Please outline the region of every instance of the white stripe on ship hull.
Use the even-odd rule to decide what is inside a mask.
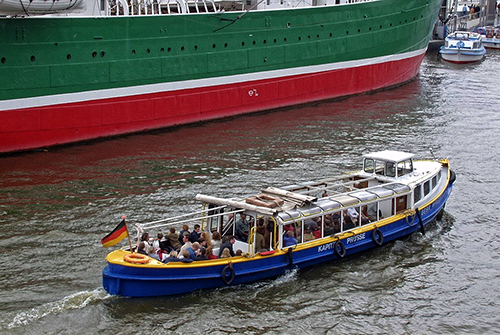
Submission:
[[[373,58],[317,65],[251,73],[219,77],[215,77],[191,80],[136,86],[98,90],[27,98],[0,101],[0,110],[9,110],[81,102],[104,99],[116,98],[139,95],[207,87],[256,81],[299,75],[304,75],[329,71],[336,70],[367,66],[402,60],[418,56],[425,52],[426,48],[415,51]]]

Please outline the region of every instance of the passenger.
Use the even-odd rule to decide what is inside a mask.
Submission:
[[[161,249],[155,249],[155,247],[151,246],[150,246],[147,251],[147,255],[152,258],[157,260],[161,260],[159,256],[158,251]]]
[[[162,232],[158,232],[157,237],[153,239],[152,246],[156,249],[161,249],[160,246],[160,242],[163,238],[163,234]]]
[[[284,247],[288,247],[297,244],[297,240],[293,235],[293,231],[287,231],[283,239],[283,243]]]
[[[174,250],[174,249],[171,244],[171,242],[166,236],[162,234],[162,238],[159,241],[159,249],[163,250],[167,252]],[[177,243],[178,243],[177,237],[176,239]]]
[[[236,254],[234,254],[233,246],[236,240],[234,236],[228,236],[228,240],[221,245],[219,252],[219,258],[221,258],[222,254],[226,248],[227,250],[228,248],[231,257],[232,257]]]
[[[191,234],[189,230],[189,226],[188,225],[184,225],[183,224],[182,229],[179,234],[179,241],[182,245],[183,243],[183,238],[185,232],[186,234],[186,231],[189,235]]]
[[[163,259],[162,262],[165,263],[174,262],[178,262],[181,260],[177,257],[177,253],[176,251],[172,251],[169,255],[169,256]]]
[[[368,219],[372,222],[373,222],[377,220],[377,205],[374,203],[367,206],[367,210],[366,215],[367,213]]]
[[[200,239],[204,239],[206,243],[205,248],[210,247],[212,247],[212,241],[211,243],[210,233],[207,231],[203,231],[201,234],[201,235]]]
[[[141,243],[140,241],[138,248],[137,253],[145,255],[148,255],[146,247],[146,244],[143,240]]]
[[[243,251],[240,249],[239,249],[235,252],[235,256],[242,256],[243,255]]]
[[[192,260],[195,260],[196,257],[198,252],[200,249],[201,248],[199,243],[197,242],[193,242],[195,243],[192,243],[191,247],[190,247],[186,249],[189,253]]]
[[[315,239],[318,239],[322,237],[321,235],[322,235],[320,227],[318,227],[312,231],[312,233]]]
[[[325,223],[324,236],[329,236],[334,234],[338,231],[335,230],[334,223],[332,222],[327,222],[325,219]]]
[[[359,215],[356,209],[352,207],[347,209],[347,214],[353,224],[356,225],[358,223]]]
[[[182,257],[183,252],[189,248],[190,248],[192,244],[191,243],[189,240],[190,236],[189,233],[185,232],[183,238],[183,244],[179,252],[179,253]]]
[[[211,241],[212,247],[215,248],[219,248],[221,245],[222,244],[221,237],[220,233],[216,231],[215,230],[212,234]]]
[[[312,232],[313,230],[317,229],[318,225],[316,221],[312,219],[308,219],[304,221],[305,228]]]
[[[240,240],[244,242],[247,242],[248,238],[248,234],[249,224],[245,214],[244,213],[240,213],[240,218],[236,223],[236,237]]]
[[[208,260],[208,257],[206,255],[206,249],[204,247],[200,247],[200,248],[197,253],[197,255],[195,259],[195,261]]]
[[[190,254],[188,250],[184,250],[179,257],[180,261],[185,263],[189,263],[193,261],[190,257]]]
[[[141,242],[144,242],[145,244],[145,250],[148,250],[150,246],[150,241],[149,243],[150,237],[149,233],[145,232],[144,232],[141,237]]]
[[[179,240],[179,236],[176,232],[176,229],[173,227],[171,227],[168,234],[165,236],[166,238],[170,243],[171,248],[177,251],[181,249],[182,245],[182,244]]]
[[[225,248],[222,253],[221,253],[219,258],[228,258],[232,257],[232,256],[229,249],[227,248]]]
[[[215,259],[219,258],[217,256],[213,254],[213,249],[212,247],[208,247],[206,250],[206,255],[208,259]]]
[[[265,244],[265,237],[264,237],[266,230],[264,226],[264,224],[263,219],[259,219],[257,230],[255,234],[255,252],[268,251]]]
[[[322,197],[328,197],[328,194],[326,190],[325,190],[322,195]]]
[[[305,242],[310,241],[315,239],[315,236],[313,235],[311,230],[309,226],[305,226],[304,236],[304,240]]]
[[[191,232],[190,237],[190,239],[191,243],[198,242],[198,241],[201,236],[201,234],[200,229],[201,229],[199,224],[196,224],[195,223],[193,232]]]

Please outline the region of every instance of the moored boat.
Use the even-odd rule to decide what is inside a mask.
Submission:
[[[464,31],[455,31],[454,33],[450,34],[446,37],[444,46],[441,47],[439,52],[443,60],[454,63],[468,63],[481,61],[486,53],[486,51],[481,41],[481,35],[477,33]]]
[[[478,27],[477,32],[481,34],[481,38],[483,46],[487,49],[500,49],[500,28],[499,28],[492,26],[488,26],[484,27]]]
[[[211,234],[217,232],[234,242],[233,251],[239,249],[243,251],[242,256],[187,262],[176,261],[164,263],[154,254],[137,256],[140,262],[130,258],[133,253],[125,248],[113,251],[106,256],[107,264],[103,271],[103,286],[110,294],[137,297],[183,294],[197,290],[242,284],[279,276],[294,268],[304,268],[320,263],[341,259],[404,237],[418,231],[424,233],[427,225],[441,215],[452,190],[455,174],[451,171],[448,159],[434,160],[414,160],[412,154],[395,151],[383,151],[363,155],[363,169],[356,172],[309,182],[304,182],[280,188],[270,187],[261,190],[257,194],[244,197],[218,197],[199,194],[195,198],[203,204],[203,208],[199,211],[149,223],[136,225],[138,235],[144,231],[158,230],[164,227],[180,227],[184,224],[199,224],[202,230]],[[230,238],[239,232],[237,226],[243,222],[248,224],[248,239],[235,241]],[[106,238],[106,244],[112,238],[123,237],[124,229],[122,223],[118,229]],[[237,216],[245,213],[247,221],[237,222]],[[265,238],[266,248],[258,247],[258,242]],[[220,250],[214,248],[214,254],[219,254]]]
[[[3,83],[0,92],[0,153],[19,151],[173,126],[373,91],[402,84],[416,77],[427,47],[431,32],[441,4],[441,0],[316,0],[312,1],[202,0],[151,1],[147,0],[65,0],[55,1],[33,0],[0,0],[0,77]]]

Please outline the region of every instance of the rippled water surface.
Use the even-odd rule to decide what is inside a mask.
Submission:
[[[198,334],[202,333],[225,334],[428,334],[496,333],[500,320],[499,199],[500,127],[500,52],[489,52],[484,62],[459,67],[438,61],[435,53],[427,54],[417,80],[396,89],[330,102],[89,144],[0,158],[0,334]],[[198,193],[220,196],[249,194],[264,186],[279,186],[322,177],[359,168],[360,155],[369,151],[391,149],[411,151],[421,158],[431,157],[430,147],[437,157],[449,157],[458,177],[444,219],[429,226],[425,237],[418,233],[406,239],[340,262],[325,264],[255,284],[198,292],[183,296],[142,299],[111,297],[102,289],[101,274],[107,251],[100,245],[100,239],[116,226],[123,214],[132,222],[147,222],[199,208],[193,197]]]

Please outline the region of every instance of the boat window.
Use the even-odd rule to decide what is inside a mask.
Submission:
[[[437,176],[434,176],[432,179],[432,188],[434,189],[437,185]]]
[[[389,177],[396,177],[396,172],[395,163],[391,162],[386,162],[386,170],[385,175]]]
[[[421,186],[420,184],[416,186],[414,190],[414,203],[418,202],[422,197],[421,192]]]
[[[385,162],[381,161],[375,161],[375,168],[376,174],[381,175],[385,175]]]
[[[364,160],[364,171],[368,173],[374,173],[375,171],[375,163],[373,159],[368,159],[368,158]]]
[[[402,161],[403,162],[398,162],[397,167],[397,169],[398,177],[409,173],[413,172],[413,168],[412,161],[410,158],[410,160]]]
[[[424,185],[424,195],[425,197],[428,193],[429,195],[430,189],[430,180],[429,180],[425,182]]]

